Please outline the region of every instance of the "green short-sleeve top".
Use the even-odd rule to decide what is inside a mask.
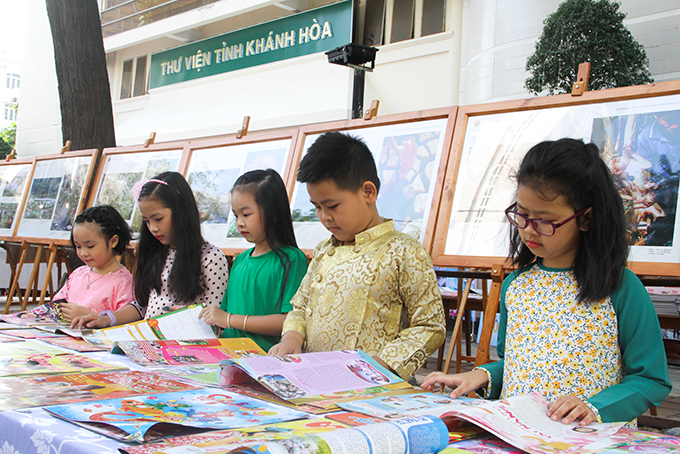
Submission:
[[[230,273],[229,283],[221,306],[222,310],[235,314],[257,316],[288,313],[292,308],[290,301],[296,292],[306,272],[308,262],[303,252],[296,248],[284,246],[279,250],[288,258],[290,265],[282,300],[280,300],[284,270],[282,262],[278,255],[273,251],[258,256],[252,257],[253,249],[245,251],[235,258]],[[280,336],[265,336],[227,327],[223,332],[222,337],[250,337],[266,351],[280,341]]]

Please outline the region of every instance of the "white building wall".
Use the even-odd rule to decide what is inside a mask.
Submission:
[[[17,157],[22,158],[39,154],[56,153],[62,148],[61,117],[52,39],[44,0],[21,0],[28,3],[26,7],[26,41],[22,69],[22,93],[16,143]]]
[[[16,74],[20,76],[21,72],[21,64],[10,56],[0,52],[0,131],[1,131],[10,126],[14,120],[11,118],[5,118],[6,114],[5,109],[5,105],[13,105],[19,101],[20,92],[20,88],[11,86],[14,85],[10,82],[8,86],[7,74]],[[11,117],[16,113],[10,113]]]
[[[118,145],[141,144],[152,131],[157,132],[157,141],[162,141],[231,133],[240,128],[244,116],[251,116],[251,131],[350,118],[351,112],[353,70],[326,63],[325,55],[313,55],[155,89],[145,96],[119,100],[123,60],[182,45],[176,38],[204,38],[215,34],[225,16],[236,15],[233,22],[238,22],[238,14],[271,6],[275,0],[250,0],[242,2],[223,2],[105,39]],[[526,58],[534,51],[535,40],[541,35],[544,18],[558,7],[561,0],[447,0],[447,31],[437,35],[381,46],[377,55],[375,71],[366,75],[365,107],[374,99],[380,100],[379,114],[399,113],[453,105],[465,105],[529,97],[524,87]],[[43,0],[24,0],[29,2],[27,55],[22,78],[22,115],[17,136],[17,146],[20,156],[57,151],[62,145],[59,105],[50,31]],[[650,70],[657,81],[680,79],[680,30],[677,26],[680,15],[678,0],[660,0],[653,3],[623,0],[621,10],[629,14],[626,23],[635,37],[645,46],[650,60]]]
[[[353,83],[353,70],[328,63],[324,54],[302,57],[151,90],[147,96],[119,100],[123,61],[179,45],[162,35],[159,23],[156,30],[148,31],[143,43],[124,48],[124,39],[115,35],[105,41],[106,49],[115,49],[115,61],[111,68],[117,143],[121,145],[140,144],[153,132],[157,132],[156,141],[162,141],[231,133],[240,129],[244,115],[251,116],[250,130],[277,128],[351,118]],[[452,0],[447,12],[448,32],[380,47],[374,72],[366,72],[365,107],[374,99],[380,100],[379,114],[395,113],[455,105],[457,101],[457,87],[462,0]]]
[[[241,127],[244,116],[251,116],[249,130],[270,129],[347,118],[351,96],[352,72],[346,68],[328,64],[324,54],[303,57],[154,89],[146,96],[118,101],[113,104],[116,115],[116,138],[119,145],[141,144],[152,131],[157,133],[156,142],[234,133]]]

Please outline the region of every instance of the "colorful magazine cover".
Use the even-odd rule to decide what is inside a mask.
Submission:
[[[88,372],[100,372],[127,369],[122,367],[110,365],[87,357],[82,355],[54,355],[46,353],[40,353],[27,356],[14,357],[4,356],[0,356],[0,377],[43,374],[48,375]]]
[[[47,344],[42,340],[33,339],[27,340],[17,338],[13,338],[19,341],[18,342],[6,343],[0,346],[0,357],[10,356],[11,357],[36,355],[37,354],[49,354],[54,355],[73,354],[73,352],[67,349],[57,346]]]
[[[66,324],[67,322],[62,313],[60,305],[67,301],[64,299],[55,300],[47,302],[33,309],[16,313],[0,315],[3,321],[13,324],[24,326],[31,326],[45,324]]]
[[[53,337],[57,337],[60,335],[54,333],[48,332],[33,328],[26,329],[17,329],[1,330],[0,334],[26,339],[35,339]]]
[[[188,391],[157,394],[129,398],[103,400],[87,403],[78,403],[48,407],[44,409],[55,416],[124,442],[135,443],[149,442],[171,436],[166,428],[189,431],[234,428],[268,424],[304,418],[306,414],[299,411],[267,403],[221,390],[209,389],[197,389]],[[114,433],[107,426],[115,428]]]
[[[375,454],[414,453],[423,454],[436,453],[446,448],[449,439],[447,429],[443,422],[438,418],[429,416],[421,416],[361,426],[282,440],[256,443],[245,443],[241,446],[229,452],[242,454],[275,454],[282,453],[291,454],[295,453],[316,454]]]
[[[0,334],[0,343],[9,342],[20,342],[24,340],[22,339],[17,337],[9,336],[2,334]]]
[[[252,382],[239,385],[231,385],[221,386],[222,389],[239,394],[244,395],[265,401],[313,414],[324,414],[333,411],[338,411],[340,408],[334,405],[327,408],[320,408],[320,407],[308,404],[295,404],[281,398],[269,391],[257,382]]]
[[[94,346],[81,339],[74,338],[70,337],[54,337],[52,338],[42,338],[41,341],[45,343],[62,347],[72,350],[80,352],[85,352],[104,351],[107,349],[100,347]]]
[[[267,354],[251,338],[225,338],[223,339],[173,340],[157,341],[120,341],[113,344],[112,353],[124,353],[135,363],[145,366],[189,365],[206,364],[219,364],[221,360],[253,356],[263,356]]]
[[[401,383],[406,388],[410,387],[402,379],[379,364],[365,352],[354,350],[344,350],[340,351],[307,353],[279,356],[269,356],[226,360],[221,362],[220,385],[239,384],[255,380],[281,398],[297,404],[319,400],[317,396],[340,392]],[[334,377],[330,381],[327,377]]]
[[[0,330],[4,330],[23,329],[27,327],[24,325],[18,325],[13,323],[9,323],[2,321],[0,321]]]
[[[339,409],[338,404],[341,402],[350,402],[373,398],[377,396],[387,396],[413,394],[423,391],[422,389],[413,387],[404,382],[400,382],[377,387],[364,388],[327,394],[323,394],[307,400],[309,405],[330,411],[336,411]]]
[[[385,421],[384,419],[375,417],[356,412],[339,411],[325,416],[326,418],[352,426],[358,426],[383,422]]]
[[[36,325],[35,329],[42,331],[60,335],[64,335],[80,339],[84,338],[83,337],[82,330],[76,329],[71,329],[69,325],[57,324],[46,324],[42,325]]]
[[[596,443],[589,445],[589,447],[597,452],[609,454],[621,454],[626,452],[645,453],[652,454],[657,453],[661,454],[676,453],[680,453],[680,438],[666,435],[659,433],[654,433],[643,431],[637,429],[623,428],[608,438]]]
[[[423,392],[401,395],[380,395],[373,398],[356,401],[352,401],[338,402],[338,406],[345,410],[362,413],[367,415],[385,419],[393,419],[410,416],[419,411],[438,407],[449,409],[453,406],[460,405],[467,403],[472,404],[480,402],[479,399],[474,399],[467,397],[461,397],[455,400],[444,394],[434,393],[422,391]]]
[[[198,365],[164,366],[157,369],[157,371],[167,376],[173,377],[178,380],[183,382],[200,386],[219,387],[219,366],[216,364],[198,364]]]
[[[185,436],[168,438],[158,443],[147,444],[122,448],[121,451],[127,454],[160,454],[185,453],[199,454],[204,453],[225,453],[231,450],[236,446],[246,443],[280,440],[336,430],[346,428],[344,424],[324,418],[308,419],[229,430],[223,430]]]
[[[196,389],[194,386],[174,380],[157,373],[133,371],[61,375],[56,375],[37,377],[13,377],[0,379],[0,411],[14,409],[106,399],[127,397],[147,394]]]

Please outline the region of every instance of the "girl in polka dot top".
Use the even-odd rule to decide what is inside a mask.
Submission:
[[[163,172],[144,183],[137,199],[143,222],[140,235],[134,279],[134,288],[136,303],[114,312],[111,320],[107,317],[86,317],[78,324],[91,328],[127,323],[144,318],[151,318],[192,304],[203,303],[219,307],[227,287],[228,273],[228,263],[224,254],[219,248],[204,241],[202,237],[198,208],[190,186],[179,172]]]

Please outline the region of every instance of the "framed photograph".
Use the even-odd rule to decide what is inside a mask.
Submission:
[[[83,209],[93,173],[98,151],[94,150],[83,150],[56,155],[45,155],[37,156],[25,203],[22,209],[15,237],[37,241],[54,241],[58,244],[68,244],[70,240],[71,228],[76,215]]]
[[[299,163],[303,155],[319,136],[328,131],[337,130],[362,138],[373,154],[381,184],[377,201],[378,212],[381,216],[394,220],[396,229],[418,238],[428,251],[432,240],[432,233],[441,194],[441,186],[449,153],[456,108],[448,108],[421,112],[417,118],[400,115],[380,117],[367,121],[361,120],[303,127],[299,156],[295,162]],[[295,232],[299,247],[304,250],[311,250],[321,241],[329,238],[330,234],[319,221],[304,184],[293,182],[294,186],[291,207]]]
[[[237,230],[230,202],[230,192],[236,179],[244,173],[253,170],[270,168],[276,170],[285,182],[288,178],[287,172],[290,164],[296,131],[281,131],[281,132],[257,135],[253,134],[240,139],[234,137],[190,143],[186,176],[195,196],[201,218],[202,233],[205,240],[229,252],[240,252],[253,246],[244,239]]]
[[[147,147],[141,146],[136,146],[104,149],[102,156],[102,164],[95,179],[95,186],[94,195],[89,206],[104,205],[110,205],[117,209],[135,233],[139,233],[141,226],[141,214],[137,207],[137,202],[134,198],[133,188],[144,179],[148,179],[162,172],[171,171],[179,171],[184,151],[182,145],[172,144],[160,144]]]
[[[28,184],[35,163],[34,159],[26,160],[20,160],[4,161],[0,162],[0,240],[10,241],[14,235],[15,228],[18,224],[18,219],[17,215],[20,211],[26,196]]]
[[[569,137],[595,143],[614,176],[625,206],[631,249],[629,260],[634,271],[640,273],[663,274],[680,272],[680,219],[676,218],[680,170],[680,83],[674,82],[649,86],[587,92],[580,98],[564,95],[461,108],[457,121],[452,156],[446,176],[446,186],[454,189],[443,194],[432,253],[435,264],[446,266],[487,266],[503,262],[508,252],[509,225],[503,211],[515,201],[516,185],[512,177],[529,148],[542,141]]]

